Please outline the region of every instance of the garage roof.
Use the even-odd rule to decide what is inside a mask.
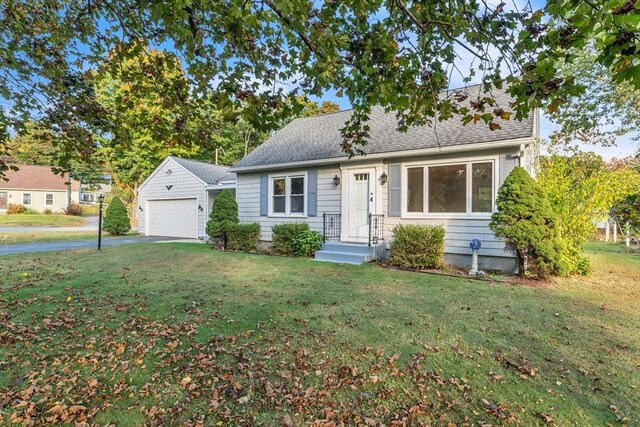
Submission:
[[[207,162],[195,160],[179,158],[171,155],[170,158],[207,184],[216,184],[219,182],[232,181],[236,181],[236,174],[231,172],[230,171],[230,167],[217,165]]]

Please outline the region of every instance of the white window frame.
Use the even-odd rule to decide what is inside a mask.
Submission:
[[[487,219],[491,218],[492,213],[496,211],[496,199],[499,186],[499,156],[484,156],[480,157],[471,157],[455,159],[438,160],[404,163],[402,165],[401,202],[401,218],[408,219],[449,218],[466,218]],[[448,213],[444,212],[432,213],[428,212],[429,206],[429,172],[428,168],[432,166],[443,166],[460,165],[465,163],[467,172],[466,181],[466,212],[452,212]],[[491,212],[472,212],[472,165],[475,163],[487,163],[492,162],[492,175],[493,179],[492,200],[492,208]],[[408,169],[416,167],[424,167],[425,169],[423,176],[423,212],[408,212],[408,202],[407,198],[408,184]]]
[[[22,205],[27,206],[32,206],[33,200],[33,196],[31,192],[23,192],[22,195]],[[25,203],[25,195],[29,195],[29,203]]]
[[[44,200],[44,205],[47,206],[54,206],[55,202],[55,197],[54,193],[45,193]],[[51,204],[47,203],[47,196],[51,195]]]
[[[308,179],[307,172],[289,172],[291,173],[275,174],[269,175],[268,202],[268,217],[284,217],[288,218],[292,217],[299,218],[307,218],[308,194]],[[291,213],[291,178],[304,178],[304,190],[303,213]],[[285,179],[285,212],[273,212],[273,184],[275,179]]]

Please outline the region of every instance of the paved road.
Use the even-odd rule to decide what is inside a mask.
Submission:
[[[0,232],[61,232],[74,232],[97,231],[98,227],[98,217],[96,216],[85,217],[87,221],[85,225],[81,226],[59,227],[42,227],[40,226],[36,227],[0,227]]]
[[[5,232],[31,232],[35,233],[40,232],[77,232],[98,231],[98,216],[90,216],[84,218],[87,220],[86,224],[82,226],[60,227],[44,227],[40,226],[36,227],[0,227],[0,233]],[[136,231],[137,227],[133,227],[131,231]]]
[[[75,241],[43,242],[8,245],[0,245],[0,255],[40,252],[59,251],[86,248],[97,248],[97,240],[79,240]],[[103,238],[102,243],[104,247],[135,243],[149,243],[175,241],[186,241],[183,239],[178,239],[171,237],[145,236],[132,236],[130,237],[111,237]],[[193,239],[194,243],[200,241]]]

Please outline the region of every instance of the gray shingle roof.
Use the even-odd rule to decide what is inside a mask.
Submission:
[[[221,181],[236,181],[236,174],[230,171],[230,167],[226,166],[220,166],[210,163],[202,161],[188,159],[184,159],[173,156],[169,156],[175,161],[183,167],[208,184],[215,184]]]
[[[385,113],[383,107],[373,107],[368,124],[370,128],[368,144],[363,148],[367,154],[394,153],[411,150],[467,145],[530,137],[534,136],[534,123],[533,114],[521,121],[496,119],[501,128],[492,132],[483,121],[463,126],[459,116],[436,124],[435,128],[430,126],[412,127],[406,132],[397,131],[398,121],[394,112]],[[296,119],[274,134],[258,148],[238,162],[233,168],[245,168],[297,162],[330,159],[340,160],[347,157],[341,150],[342,139],[340,131],[352,114],[351,110],[317,116]],[[509,104],[513,99],[503,91],[493,90],[492,94],[500,107],[510,112]],[[480,86],[472,86],[466,90],[473,99],[480,93]]]

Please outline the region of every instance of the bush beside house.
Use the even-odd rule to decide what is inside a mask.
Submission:
[[[212,239],[218,239],[222,240],[222,245],[225,250],[228,244],[228,231],[231,226],[239,224],[238,211],[238,205],[232,192],[228,189],[224,189],[214,200],[210,215],[210,219],[207,223],[206,230],[207,235]]]
[[[27,211],[26,207],[22,205],[18,204],[11,204],[11,202],[8,206],[7,210],[7,214],[25,214]]]
[[[230,224],[226,227],[227,241],[227,249],[231,250],[248,252],[252,252],[257,250],[260,237],[260,225],[256,223],[250,223],[246,224]]]
[[[498,192],[497,201],[497,211],[492,216],[492,220],[489,226],[496,236],[504,238],[509,246],[513,248],[517,254],[519,275],[523,276],[529,271],[533,272],[542,277],[550,274],[557,275],[565,275],[568,271],[562,242],[557,227],[557,218],[553,211],[542,187],[521,167],[515,167],[508,176]]]
[[[272,226],[272,247],[274,252],[283,255],[291,256],[296,254],[296,249],[294,243],[297,237],[310,230],[308,223],[285,223]]]
[[[415,269],[438,268],[444,265],[444,246],[445,230],[443,226],[437,226],[414,224],[409,224],[405,225],[397,225],[393,230],[393,240],[390,247],[390,251],[389,264],[399,267]]]
[[[114,197],[107,208],[103,224],[103,229],[109,233],[115,235],[121,235],[127,233],[131,228],[130,220],[127,213],[127,209],[119,198]]]
[[[323,240],[323,235],[316,231],[310,230],[306,230],[295,237],[293,241],[294,255],[301,257],[313,257],[316,251],[320,250],[322,248]]]

